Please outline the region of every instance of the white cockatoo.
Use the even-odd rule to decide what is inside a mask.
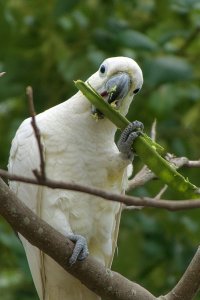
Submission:
[[[130,126],[122,135],[118,147],[114,141],[116,127],[88,102],[80,91],[66,101],[36,116],[36,121],[41,133],[41,141],[43,146],[47,177],[56,180],[79,183],[85,185],[104,189],[111,192],[124,193],[128,179],[128,170],[131,165],[132,153],[130,147],[135,134],[130,134]],[[25,204],[40,217],[64,235],[82,246],[76,249],[70,259],[72,263],[87,256],[87,246],[91,255],[105,266],[110,268],[116,246],[121,212],[121,205],[115,202],[107,201],[91,195],[65,190],[55,189],[18,182],[10,182],[10,187]],[[32,245],[24,238],[20,236],[24,247],[32,275],[40,300],[96,300],[101,298],[88,289],[76,279],[65,271],[48,256]],[[141,89],[143,81],[142,71],[136,62],[130,58],[124,57],[107,58],[101,65],[98,71],[86,81],[109,102],[116,106],[123,115],[127,113],[134,95]],[[19,174],[29,177],[34,177],[32,170],[39,169],[40,161],[38,148],[30,117],[21,124],[12,143],[8,168],[10,173]],[[134,123],[134,127],[140,127],[140,125]]]

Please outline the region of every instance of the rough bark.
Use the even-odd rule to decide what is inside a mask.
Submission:
[[[73,243],[42,220],[37,216],[25,205],[18,199],[14,193],[10,191],[7,185],[0,178],[0,213],[8,222],[14,230],[22,234],[30,243],[39,248],[44,252],[51,257],[62,267],[68,272],[77,278],[91,290],[105,299],[112,300],[152,300],[156,299],[151,293],[136,283],[130,281],[121,275],[108,269],[90,257],[82,262],[78,262],[71,267],[68,262],[72,253]]]

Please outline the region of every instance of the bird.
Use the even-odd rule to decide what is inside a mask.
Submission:
[[[131,123],[122,134],[117,145],[114,140],[117,127],[92,105],[79,90],[77,93],[67,100],[35,116],[37,124],[40,131],[40,137],[43,148],[46,176],[51,179],[77,183],[102,189],[111,192],[124,194],[128,183],[128,177],[132,171],[133,152],[131,148],[132,141],[135,137],[134,129],[143,127],[139,121]],[[105,200],[95,196],[67,190],[56,189],[12,181],[9,184],[12,191],[36,214],[65,236],[81,246],[74,251],[70,260],[71,265],[83,259],[89,254],[106,267],[110,269],[116,247],[122,207],[120,203]],[[23,245],[36,289],[40,300],[97,300],[102,299],[86,287],[78,280],[64,270],[51,258],[27,241],[23,236],[19,235]],[[120,56],[105,59],[95,73],[86,80],[103,98],[107,102],[118,110],[121,114],[126,115],[134,97],[141,89],[143,82],[142,70],[132,58]],[[30,178],[35,178],[32,170],[39,169],[40,163],[39,151],[30,118],[24,120],[18,129],[12,142],[7,170],[12,174],[21,174]]]

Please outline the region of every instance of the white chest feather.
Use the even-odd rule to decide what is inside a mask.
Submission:
[[[100,188],[119,193],[123,191],[124,179],[127,163],[122,160],[118,150],[114,142],[115,129],[109,121],[103,120],[95,121],[90,115],[89,110],[72,113],[70,105],[67,110],[63,109],[58,112],[50,111],[45,119],[38,119],[44,142],[45,152],[46,169],[48,177],[53,179],[73,182]],[[90,195],[69,191],[65,191],[44,189],[41,211],[44,219],[52,224],[64,234],[67,226],[75,233],[85,236],[89,243],[101,246],[104,253],[108,255],[112,255],[112,236],[116,223],[116,216],[120,209],[120,204],[107,201]],[[67,225],[63,218],[67,219]]]

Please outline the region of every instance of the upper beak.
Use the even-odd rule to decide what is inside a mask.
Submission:
[[[106,82],[104,86],[104,88],[102,92],[100,92],[101,96],[110,104],[114,103],[113,105],[117,108],[119,107],[122,101],[126,96],[130,90],[131,82],[130,76],[127,73],[123,72],[119,72],[110,77]],[[104,117],[104,115],[97,109],[93,106],[92,107],[92,115],[93,115],[99,119]]]
[[[130,77],[127,73],[123,72],[119,72],[111,77],[106,83],[105,85],[106,91],[108,95],[108,103],[111,103],[117,100],[123,100],[123,98],[125,98],[128,93],[130,89],[131,83]],[[117,106],[118,106],[121,104],[119,103]]]

